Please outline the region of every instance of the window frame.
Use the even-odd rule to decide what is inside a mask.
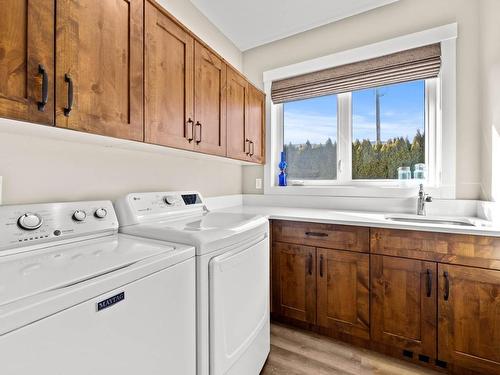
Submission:
[[[397,187],[401,185],[399,179],[352,179],[352,92],[337,94],[337,180],[303,180],[289,179],[289,184],[295,186],[336,186],[340,185],[355,186],[362,186]],[[437,155],[438,152],[436,139],[438,132],[437,125],[438,116],[440,116],[438,103],[439,97],[437,90],[439,85],[439,78],[422,80],[425,82],[424,93],[424,112],[425,116],[424,121],[425,147],[425,162],[427,169],[427,177],[424,183],[428,186],[435,186],[436,182],[436,177],[440,168]],[[281,144],[283,147],[284,133],[284,104],[277,104],[276,109],[278,116],[278,125],[281,136]],[[414,185],[420,182],[410,181],[407,185]]]
[[[426,85],[426,119],[426,162],[428,170],[428,177],[424,187],[436,198],[455,199],[456,178],[456,40],[458,33],[457,23],[446,25],[346,51],[341,52],[264,72],[264,87],[266,94],[266,150],[269,157],[264,169],[264,193],[286,195],[314,195],[356,197],[388,197],[407,198],[416,196],[414,184],[401,185],[398,180],[353,180],[349,173],[352,167],[351,151],[341,150],[341,134],[339,128],[337,144],[341,168],[337,175],[337,180],[308,181],[305,185],[291,185],[282,188],[277,185],[278,165],[283,142],[283,134],[282,130],[283,112],[281,107],[272,103],[270,93],[272,81],[395,52],[437,42],[441,42],[442,58],[441,72],[438,78]],[[340,121],[341,116],[351,116],[351,106],[340,100],[337,115],[338,121],[351,129],[350,121]],[[342,134],[348,134],[349,140],[352,134],[343,129]],[[345,162],[349,165],[348,172],[342,166]],[[338,94],[346,97],[351,94]]]

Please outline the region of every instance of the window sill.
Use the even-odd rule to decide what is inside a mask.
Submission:
[[[404,187],[394,185],[378,186],[342,185],[331,186],[333,185],[324,186],[317,185],[289,186],[284,187],[276,186],[265,186],[265,194],[284,195],[299,195],[322,196],[349,197],[391,198],[414,198],[417,194],[418,186],[415,184]],[[426,192],[435,198],[448,199],[454,199],[454,187],[437,187],[425,186]]]

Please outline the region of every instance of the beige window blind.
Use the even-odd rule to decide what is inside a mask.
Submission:
[[[441,50],[440,43],[403,51],[371,59],[335,67],[273,82],[271,90],[271,98],[275,104],[321,96],[346,92],[373,87],[415,80],[426,79],[435,77],[439,74],[441,63]]]

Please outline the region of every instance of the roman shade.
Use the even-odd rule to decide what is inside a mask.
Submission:
[[[275,104],[321,96],[392,84],[397,83],[436,77],[439,73],[441,64],[441,51],[440,44],[438,43],[403,51],[379,57],[339,66],[272,82],[271,97]]]

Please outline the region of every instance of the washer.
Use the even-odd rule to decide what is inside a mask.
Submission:
[[[197,375],[247,374],[252,375],[259,374],[270,350],[269,295],[269,224],[266,218],[255,215],[209,212],[200,194],[196,192],[156,192],[152,193],[132,193],[117,201],[115,205],[121,226],[120,232],[165,241],[172,241],[196,246],[197,318]]]
[[[136,374],[196,374],[195,289],[195,268],[194,247],[118,234],[118,224],[113,205],[108,201],[8,206],[0,206],[0,373],[12,375],[36,374],[41,375]]]

